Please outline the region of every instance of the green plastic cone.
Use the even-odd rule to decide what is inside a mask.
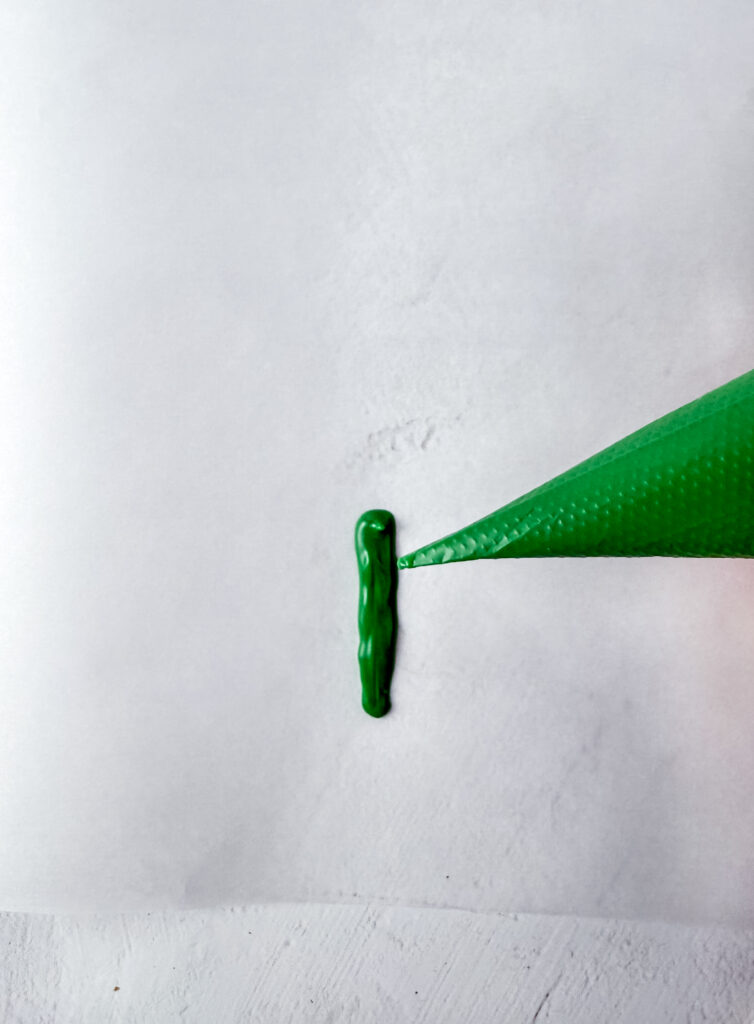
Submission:
[[[482,558],[623,556],[754,557],[754,370],[653,422],[476,523],[398,559],[400,569]]]

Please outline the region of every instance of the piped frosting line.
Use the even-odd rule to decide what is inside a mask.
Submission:
[[[390,687],[394,666],[398,627],[397,610],[397,594],[398,578],[395,539],[395,519],[387,510],[369,510],[356,521],[355,541],[359,578],[359,598],[358,615],[359,641],[358,656],[362,687],[362,705],[365,711],[374,717],[383,717],[390,709]]]

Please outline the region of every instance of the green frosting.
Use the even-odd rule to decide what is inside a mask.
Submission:
[[[396,599],[398,580],[395,544],[395,520],[390,512],[383,510],[371,510],[363,514],[356,523],[355,540],[359,577],[359,602],[358,621],[360,641],[358,653],[362,686],[362,704],[365,711],[376,718],[384,715],[390,710],[390,686],[395,660],[395,650],[398,628]]]
[[[754,370],[652,423],[475,523],[399,559],[399,569],[481,558],[627,556],[754,557]]]

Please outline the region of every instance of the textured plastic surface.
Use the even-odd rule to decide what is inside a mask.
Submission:
[[[481,558],[571,556],[640,556],[751,557],[754,553],[754,370],[652,423],[486,517],[465,528],[399,559],[400,569]]]
[[[383,510],[371,510],[363,514],[356,523],[355,541],[359,574],[359,610],[358,617],[360,641],[358,654],[362,685],[362,704],[365,711],[374,717],[382,717],[390,710],[390,686],[394,665],[398,624],[397,617],[396,595],[398,578],[395,549],[395,520],[390,512]]]

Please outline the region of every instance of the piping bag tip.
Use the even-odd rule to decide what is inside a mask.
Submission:
[[[443,551],[439,550],[438,545],[434,544],[402,556],[397,559],[397,567],[399,570],[408,569],[439,564],[450,559],[446,558]]]
[[[398,628],[397,609],[397,594],[398,578],[395,537],[395,519],[389,511],[377,509],[365,512],[356,522],[355,543],[359,576],[359,597],[358,620],[360,642],[358,652],[362,689],[362,705],[365,711],[373,717],[383,717],[390,709],[390,686],[393,672]]]

